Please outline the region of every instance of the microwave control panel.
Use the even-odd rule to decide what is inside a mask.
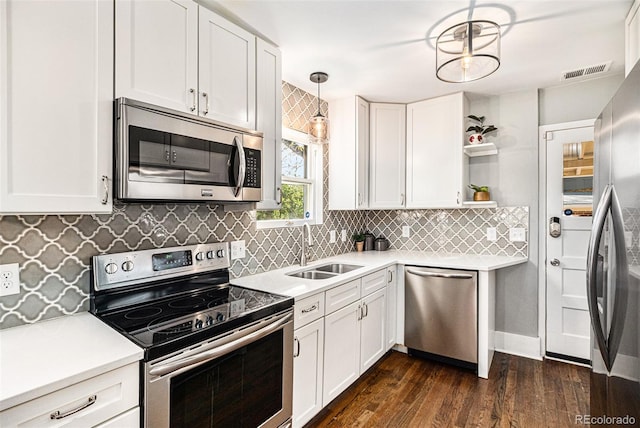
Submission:
[[[246,172],[245,176],[244,187],[253,188],[261,188],[261,153],[259,150],[249,149],[245,148],[246,168]]]

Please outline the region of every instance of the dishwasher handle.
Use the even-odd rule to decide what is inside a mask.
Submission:
[[[473,275],[469,274],[449,273],[433,272],[427,271],[423,271],[411,269],[407,269],[408,273],[420,276],[427,277],[434,277],[452,279],[472,279]]]

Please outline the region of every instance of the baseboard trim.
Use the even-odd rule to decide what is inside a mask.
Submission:
[[[504,332],[496,331],[494,337],[495,351],[524,357],[541,361],[543,358],[540,352],[541,348],[540,343],[540,338],[521,335]]]

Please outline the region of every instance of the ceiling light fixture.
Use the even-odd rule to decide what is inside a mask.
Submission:
[[[323,72],[315,72],[310,75],[310,80],[318,85],[317,95],[318,105],[317,113],[310,119],[308,129],[309,141],[313,143],[323,144],[328,142],[329,138],[329,121],[321,112],[320,105],[321,101],[320,96],[320,83],[325,83],[328,79],[328,74]]]
[[[495,72],[500,67],[500,26],[494,22],[483,20],[476,20],[454,25],[441,33],[436,42],[436,77],[444,82],[460,83],[478,80]]]

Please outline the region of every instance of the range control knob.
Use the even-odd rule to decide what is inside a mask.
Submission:
[[[117,264],[113,263],[108,263],[105,267],[105,272],[108,274],[113,274],[117,272],[118,268]]]
[[[201,329],[203,326],[203,321],[200,319],[196,319],[194,324],[196,329]]]
[[[214,257],[214,252],[212,251],[207,251],[206,255],[207,257],[207,259],[213,259]]]
[[[222,249],[218,250],[217,250],[216,254],[217,258],[223,258],[225,255],[225,251]]]
[[[214,322],[214,318],[210,315],[208,315],[206,319],[205,324],[208,326],[212,325]]]
[[[129,260],[128,260],[124,262],[123,261],[122,267],[123,271],[128,272],[134,269],[134,265],[133,261]]]
[[[222,313],[218,313],[216,316],[216,320],[220,322],[224,321],[224,315]]]
[[[203,260],[205,255],[204,254],[203,252],[198,252],[195,257],[197,261],[201,261]]]

